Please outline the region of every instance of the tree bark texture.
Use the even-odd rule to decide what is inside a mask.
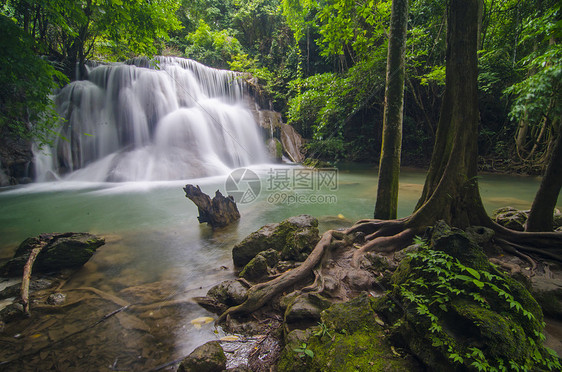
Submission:
[[[184,188],[186,195],[193,203],[197,205],[199,213],[198,219],[200,223],[207,223],[213,227],[223,227],[239,219],[240,215],[235,202],[231,196],[225,197],[217,190],[215,196],[212,200],[208,195],[202,192],[199,186],[187,185]]]
[[[526,224],[526,231],[553,231],[553,214],[562,185],[562,126],[558,131],[558,135],[551,158],[548,165],[532,205]]]
[[[477,145],[479,117],[477,91],[477,60],[478,0],[451,0],[449,5],[447,40],[446,67],[446,85],[430,167],[421,197],[416,207],[416,212],[412,217],[412,223],[432,223],[438,219],[443,219],[451,225],[462,228],[472,225],[489,225],[490,221],[483,206],[479,192],[477,178]]]
[[[379,166],[377,195],[375,207],[374,218],[381,219],[395,219],[397,215],[398,194],[402,135],[405,69],[405,54],[408,12],[408,0],[393,0],[392,7],[387,63],[385,97],[381,153]]]

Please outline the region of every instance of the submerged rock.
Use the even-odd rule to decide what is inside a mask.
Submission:
[[[182,361],[177,370],[179,372],[220,372],[226,369],[226,365],[227,359],[219,341],[210,341],[198,347]]]
[[[85,264],[99,247],[105,243],[104,239],[88,233],[54,233],[52,234],[42,234],[37,237],[29,238],[23,241],[16,251],[13,258],[6,263],[0,270],[0,273],[10,276],[20,276],[23,272],[23,268],[28,259],[31,252],[36,245],[46,244],[38,255],[33,267],[33,273],[59,271],[63,269],[79,267]]]
[[[234,246],[232,251],[234,264],[239,267],[243,267],[249,263],[258,253],[271,249],[280,252],[280,259],[302,261],[306,258],[319,240],[318,220],[310,215],[298,215],[300,216],[291,217],[279,223],[268,224],[251,234],[239,243]]]

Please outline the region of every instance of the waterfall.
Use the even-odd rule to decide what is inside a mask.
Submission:
[[[55,98],[56,111],[64,120],[52,147],[35,151],[36,178],[39,182],[60,178],[70,180],[111,182],[130,181],[174,180],[225,174],[235,168],[268,161],[263,138],[251,112],[246,106],[244,83],[232,72],[210,68],[191,60],[172,57],[158,57],[155,64],[140,58],[126,62],[95,66],[88,71],[87,80],[75,81],[63,88]]]

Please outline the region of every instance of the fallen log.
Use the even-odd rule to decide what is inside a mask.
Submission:
[[[182,189],[186,192],[186,197],[190,199],[198,208],[199,215],[198,219],[200,223],[207,223],[213,228],[226,226],[231,223],[241,218],[235,202],[232,196],[223,196],[218,189],[212,200],[208,195],[202,192],[199,186],[190,185],[188,184]]]

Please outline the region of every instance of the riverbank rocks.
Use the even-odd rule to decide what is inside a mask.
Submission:
[[[104,239],[88,233],[73,233],[62,233],[42,234],[36,237],[26,239],[20,245],[16,251],[13,258],[6,263],[0,270],[3,275],[12,276],[17,276],[22,275],[24,266],[28,259],[32,249],[38,245],[45,245],[37,257],[33,267],[33,273],[59,271],[63,269],[80,267],[88,261],[99,247],[105,243]]]
[[[542,309],[545,314],[558,319],[562,319],[562,279],[558,278],[549,278],[542,276],[535,276],[531,278],[531,291],[534,297],[541,306]]]
[[[529,215],[530,210],[519,210],[515,208],[509,206],[500,208],[494,211],[492,218],[499,224],[510,229],[518,231],[524,231],[526,221]],[[557,231],[561,231],[562,225],[562,213],[556,209],[553,216],[553,230]]]
[[[489,263],[481,248],[475,244],[463,231],[449,227],[440,221],[435,226],[429,243],[420,244],[401,263],[391,279],[393,286],[392,291],[374,301],[374,309],[389,326],[391,340],[397,345],[410,351],[432,371],[471,370],[477,365],[501,370],[502,366],[516,365],[531,370],[558,370],[561,364],[542,345],[543,319],[541,308],[525,287],[512,278],[503,274]]]
[[[219,341],[210,341],[198,347],[181,362],[177,370],[179,372],[220,372],[225,370],[227,359]]]
[[[423,370],[419,364],[411,357],[406,357],[396,351],[390,344],[382,326],[377,323],[378,318],[372,307],[372,298],[365,294],[347,302],[333,305],[321,313],[321,322],[318,326],[309,328],[305,330],[295,330],[289,333],[286,338],[286,345],[282,352],[278,365],[278,372],[308,371],[405,371],[414,372]]]
[[[318,220],[310,215],[298,215],[300,216],[291,217],[279,223],[268,224],[251,234],[239,243],[234,246],[232,253],[235,266],[240,267],[244,267],[257,255],[261,252],[272,249],[280,253],[280,260],[304,261],[319,240]]]

